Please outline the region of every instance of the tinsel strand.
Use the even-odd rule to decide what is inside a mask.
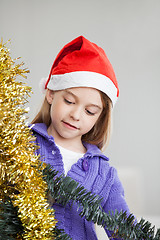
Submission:
[[[52,230],[56,223],[53,209],[50,209],[46,197],[47,184],[42,177],[42,167],[40,163],[39,157],[34,154],[36,149],[30,129],[25,125],[25,114],[27,111],[24,107],[24,105],[27,101],[27,99],[31,92],[31,88],[25,85],[20,81],[15,81],[18,77],[22,78],[25,77],[28,70],[22,68],[24,63],[16,64],[16,60],[11,59],[9,51],[6,46],[1,41],[0,46],[0,133],[1,131],[0,140],[0,187],[1,185],[0,199],[3,201],[6,195],[10,198],[14,206],[18,208],[18,216],[21,220],[24,230],[23,239],[40,239],[44,240],[53,239]]]

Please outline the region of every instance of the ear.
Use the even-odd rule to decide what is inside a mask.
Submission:
[[[54,91],[53,91],[49,89],[47,89],[46,92],[46,98],[49,104],[53,104],[52,103],[54,96]]]

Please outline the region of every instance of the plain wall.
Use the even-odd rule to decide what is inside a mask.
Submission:
[[[29,100],[30,111],[29,116],[29,122],[37,112],[42,102],[43,97],[39,87],[39,82],[42,77],[48,77],[49,72],[54,59],[63,45],[80,35],[84,35],[85,37],[101,46],[105,51],[113,66],[119,83],[120,92],[120,96],[113,112],[113,130],[111,140],[109,146],[105,151],[106,155],[110,158],[110,163],[118,169],[120,169],[120,177],[129,190],[127,190],[128,198],[132,199],[135,195],[135,201],[131,203],[131,210],[137,214],[160,215],[160,208],[159,204],[160,198],[160,110],[159,106],[160,100],[159,90],[160,88],[160,0],[99,0],[83,0],[79,1],[73,0],[13,0],[0,0],[0,33],[4,43],[11,38],[11,44],[6,45],[11,49],[11,54],[13,58],[20,56],[29,70],[27,85],[31,86],[34,93]],[[129,174],[131,169],[134,170]],[[131,180],[130,184],[127,179]]]

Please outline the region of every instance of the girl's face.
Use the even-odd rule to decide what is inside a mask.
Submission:
[[[51,124],[48,129],[49,134],[53,136],[58,143],[66,139],[71,141],[77,142],[75,141],[81,142],[81,137],[92,129],[99,117],[103,109],[101,97],[99,91],[95,89],[86,87],[81,87],[77,88],[72,88],[64,90],[54,92],[48,89],[46,95],[47,100],[51,105]]]

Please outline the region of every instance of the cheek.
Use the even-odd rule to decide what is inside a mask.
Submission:
[[[59,113],[59,108],[56,104],[52,104],[51,107],[50,113],[51,115],[52,121],[56,119],[56,116],[58,119]]]
[[[90,117],[88,117],[85,122],[84,124],[84,128],[88,129],[89,132],[92,128],[93,128],[96,123],[98,119],[98,117],[94,118]]]
[[[63,102],[54,102],[56,103],[52,104],[51,109],[51,116],[53,119],[54,120],[58,119],[59,118],[63,117],[63,116],[65,113],[66,108],[65,110],[64,106]]]

